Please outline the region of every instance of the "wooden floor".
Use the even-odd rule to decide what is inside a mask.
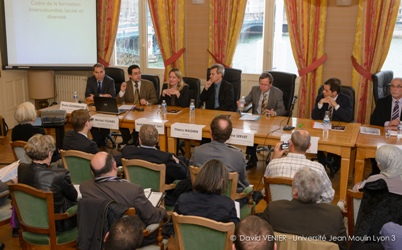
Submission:
[[[247,170],[247,177],[250,183],[253,184],[256,190],[260,190],[264,187],[261,183],[261,179],[265,170],[266,165],[264,159],[264,154],[258,154],[259,160],[257,167]],[[0,166],[5,165],[14,161],[14,159],[10,145],[10,140],[11,132],[10,130],[5,140],[1,143],[0,139]],[[20,249],[19,245],[18,238],[11,238],[11,229],[10,225],[0,226],[0,242],[4,242],[6,246],[6,249]],[[335,196],[333,204],[336,204],[339,198],[339,180],[340,176],[338,172],[332,180],[335,191]],[[262,199],[256,208],[256,213],[260,213],[264,210],[266,206],[266,202]],[[168,249],[173,250],[179,249],[178,248],[173,237],[169,240]],[[352,177],[349,177],[349,187],[353,186],[352,185]],[[52,134],[52,131],[48,131],[46,132]],[[366,177],[368,171],[366,168]]]

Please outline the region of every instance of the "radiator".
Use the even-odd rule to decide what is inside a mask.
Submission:
[[[85,91],[87,79],[88,78],[84,76],[64,75],[56,75],[55,80],[57,96],[54,100],[59,103],[62,101],[74,102],[73,95],[74,91],[77,91],[78,95],[78,99],[81,101],[85,101]]]

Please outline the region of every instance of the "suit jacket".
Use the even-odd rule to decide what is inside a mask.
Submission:
[[[84,135],[74,131],[75,130],[70,130],[66,132],[63,142],[63,149],[66,150],[76,150],[88,153],[95,154],[99,152],[97,145],[95,142],[84,136]]]
[[[137,147],[133,145],[128,145],[122,149],[122,158],[129,159],[136,159],[143,160],[158,164],[166,164],[166,170],[165,183],[169,184],[174,182],[172,181],[185,179],[187,178],[188,169],[186,165],[180,160],[178,164],[173,158],[173,156],[171,153],[158,150],[154,148]]]
[[[17,124],[12,130],[11,140],[14,141],[20,140],[25,141],[27,142],[32,136],[36,134],[40,134],[45,135],[45,132],[43,128],[34,126],[31,124]]]
[[[325,203],[303,203],[296,199],[290,201],[286,200],[279,200],[270,202],[267,207],[261,215],[261,218],[269,222],[272,227],[275,231],[304,236],[325,236],[325,240],[329,241],[331,237],[343,236],[344,241],[336,241],[340,249],[347,249],[348,244],[347,243],[346,230],[340,208],[339,207]]]
[[[117,96],[116,95],[115,84],[114,80],[110,77],[106,75],[105,76],[102,83],[102,92],[103,93],[98,93],[97,87],[98,89],[98,84],[96,79],[95,76],[90,77],[88,78],[86,87],[85,96],[86,97],[90,96],[90,94],[92,94],[96,97],[97,97],[101,94],[109,94],[113,97]]]
[[[384,126],[384,123],[391,120],[392,104],[393,100],[391,95],[387,96],[377,100],[377,103],[375,108],[371,116],[370,123],[371,125]],[[402,111],[401,114],[400,120],[402,120]],[[401,109],[401,105],[400,103],[400,107]]]
[[[339,105],[340,106],[337,110],[333,109],[333,111],[332,120],[335,121],[352,122],[354,117],[353,116],[353,112],[352,107],[353,107],[351,98],[343,93],[339,93],[337,98],[336,101]],[[323,94],[319,94],[316,99],[315,106],[312,111],[312,119],[316,120],[320,120],[324,119],[325,113],[326,110],[327,112],[329,107],[328,103],[324,103],[321,109],[318,108],[318,103],[324,96]]]
[[[151,104],[156,104],[158,101],[158,97],[157,99],[155,88],[152,82],[144,79],[141,79],[141,83],[139,95],[139,99],[144,99],[150,103]],[[123,102],[134,103],[134,90],[133,85],[131,79],[127,81],[126,80],[127,86],[126,91],[122,97],[121,98],[119,94],[117,94],[116,99],[117,103],[120,104]]]
[[[185,84],[180,92],[180,97],[175,99],[175,105],[172,105],[172,97],[167,95],[163,96],[161,94],[159,103],[162,103],[163,100],[165,100],[168,106],[172,106],[189,107],[190,103],[189,94],[190,94],[189,87],[186,83],[186,86]],[[168,84],[164,83],[163,86],[162,91],[168,88]]]
[[[279,89],[277,87],[271,86],[269,93],[267,106],[266,107],[262,107],[262,111],[264,109],[269,109],[269,110],[273,109],[277,114],[279,116],[285,115],[286,111],[283,100],[283,92]],[[258,114],[257,109],[258,105],[261,95],[261,91],[259,87],[260,86],[253,86],[250,92],[245,98],[246,104],[245,106],[252,102],[253,107],[252,110],[253,114]]]
[[[216,108],[217,110],[234,111],[236,110],[234,103],[235,103],[234,98],[234,92],[232,84],[224,80],[222,80],[219,91],[219,104],[220,106]],[[206,109],[215,109],[215,89],[216,85],[214,82],[207,90],[204,88],[200,96],[201,103],[202,102],[206,102]]]

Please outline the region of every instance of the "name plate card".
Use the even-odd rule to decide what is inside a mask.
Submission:
[[[318,142],[320,138],[321,137],[316,137],[312,136],[311,139],[310,144],[311,142],[310,148],[305,152],[313,154],[317,154],[318,148]],[[279,139],[283,142],[288,142],[290,140],[291,136],[291,134],[282,134],[281,138]]]
[[[169,120],[152,120],[145,118],[140,118],[135,120],[135,130],[138,131],[139,131],[142,125],[145,124],[154,125],[157,130],[159,135],[165,134],[164,124]]]
[[[90,117],[94,119],[92,121],[92,126],[94,127],[110,129],[114,129],[118,130],[119,128],[119,117],[114,115],[109,115],[97,114]]]
[[[72,111],[80,109],[85,109],[87,110],[88,108],[87,104],[83,103],[68,102],[62,101],[60,104],[60,110],[66,110],[67,113],[72,113]]]
[[[186,139],[201,140],[202,138],[202,130],[205,125],[200,125],[184,123],[173,123],[171,127],[171,137],[178,138]]]
[[[249,146],[253,146],[254,144],[254,137],[255,131],[245,131],[242,129],[237,129],[233,128],[233,130],[231,136],[227,142],[227,143],[231,144]]]

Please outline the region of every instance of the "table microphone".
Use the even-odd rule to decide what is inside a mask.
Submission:
[[[287,125],[289,124],[289,121],[292,116],[292,112],[294,108],[294,103],[295,105],[296,100],[298,97],[296,94],[293,98],[289,112],[288,117],[287,123],[285,124],[288,124],[283,127],[283,130],[291,130],[295,128],[295,127]]]

